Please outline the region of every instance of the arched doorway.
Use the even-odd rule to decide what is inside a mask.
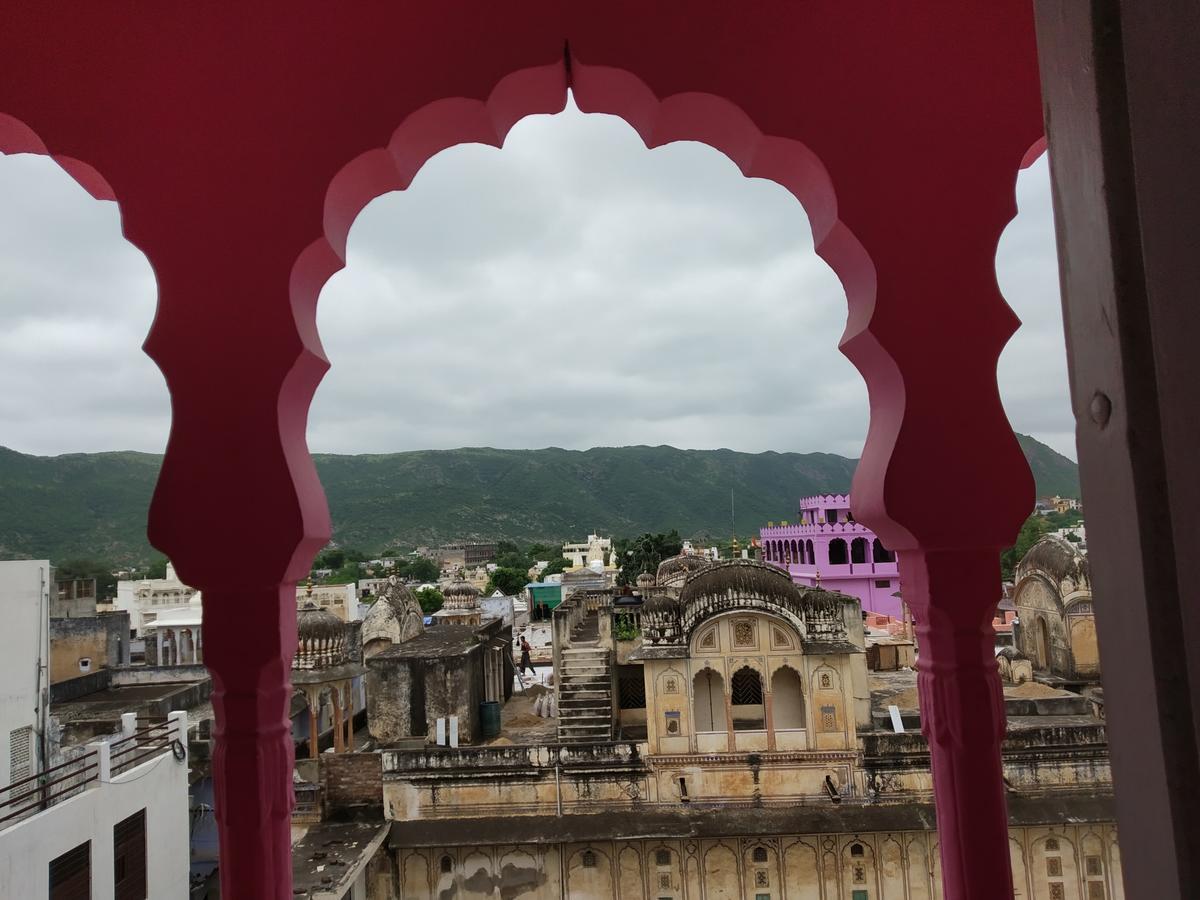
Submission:
[[[694,729],[697,734],[705,733],[724,732],[728,730],[725,709],[723,677],[714,670],[704,669],[696,674],[693,683],[693,707]]]

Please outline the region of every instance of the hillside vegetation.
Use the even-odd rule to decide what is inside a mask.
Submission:
[[[582,538],[588,531],[621,536],[676,529],[687,538],[728,537],[733,527],[744,538],[769,520],[794,519],[796,498],[810,493],[848,491],[857,461],[832,454],[758,453],[637,446],[621,448],[514,450],[480,448],[373,455],[315,455],[315,462],[330,504],[336,543],[375,552],[387,546],[428,544],[459,539],[554,541]],[[146,512],[161,460],[158,455],[122,452],[35,457],[0,448],[0,557],[33,556],[58,560],[84,556],[126,562],[146,561],[153,553],[145,538]],[[1019,436],[1036,478],[1039,493],[1079,497],[1077,465],[1031,438]],[[731,526],[730,493],[734,492],[735,520]]]

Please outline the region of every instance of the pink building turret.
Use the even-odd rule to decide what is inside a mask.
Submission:
[[[895,553],[887,549],[870,529],[854,521],[850,508],[850,495],[823,494],[802,498],[799,503],[797,524],[770,524],[760,530],[763,559],[786,570],[797,584],[820,587],[859,597],[864,610],[901,618],[900,579]]]

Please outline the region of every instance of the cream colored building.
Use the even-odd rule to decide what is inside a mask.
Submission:
[[[358,600],[357,586],[353,583],[347,584],[315,585],[310,582],[306,584],[297,585],[296,592],[297,610],[301,610],[309,601],[321,609],[328,611],[346,623],[361,619]]]
[[[186,606],[197,590],[185,584],[177,578],[173,564],[168,563],[166,567],[166,577],[161,579],[145,579],[133,581],[118,581],[115,609],[129,611],[130,623],[134,633],[140,636],[144,626],[155,621],[163,610]]]
[[[582,568],[598,561],[602,563],[605,568],[613,569],[619,566],[615,559],[611,539],[601,537],[595,534],[589,534],[585,542],[569,543],[563,545],[562,555],[570,564],[570,568]]]
[[[1101,673],[1089,568],[1086,555],[1073,543],[1054,536],[1040,538],[1016,566],[1013,599],[1019,622],[1017,648],[1032,662],[1034,671],[1070,681],[1098,681]]]
[[[560,740],[524,739],[517,729],[491,745],[454,749],[382,749],[383,808],[392,823],[387,850],[393,863],[379,868],[368,896],[574,898],[704,900],[934,900],[942,895],[927,744],[918,730],[897,733],[871,704],[860,606],[855,598],[796,585],[777,568],[743,560],[718,563],[687,557],[665,561],[652,583],[639,583],[646,603],[635,612],[605,602],[603,592],[578,592],[555,611],[556,647]],[[1118,900],[1123,897],[1104,724],[1084,715],[1012,715],[1004,755],[1011,824],[1010,852],[1017,898],[1043,900]],[[641,667],[642,690],[612,692],[616,667],[627,673]],[[610,739],[585,723],[610,709]],[[613,623],[637,618],[638,637]],[[562,727],[574,715],[577,729]]]

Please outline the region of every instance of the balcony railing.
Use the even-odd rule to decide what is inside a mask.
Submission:
[[[132,713],[122,717],[122,736],[115,740],[90,743],[73,758],[0,788],[0,831],[37,812],[44,810],[97,784],[104,783],[148,760],[168,752],[186,752],[186,713],[172,713],[168,719],[139,729]]]

